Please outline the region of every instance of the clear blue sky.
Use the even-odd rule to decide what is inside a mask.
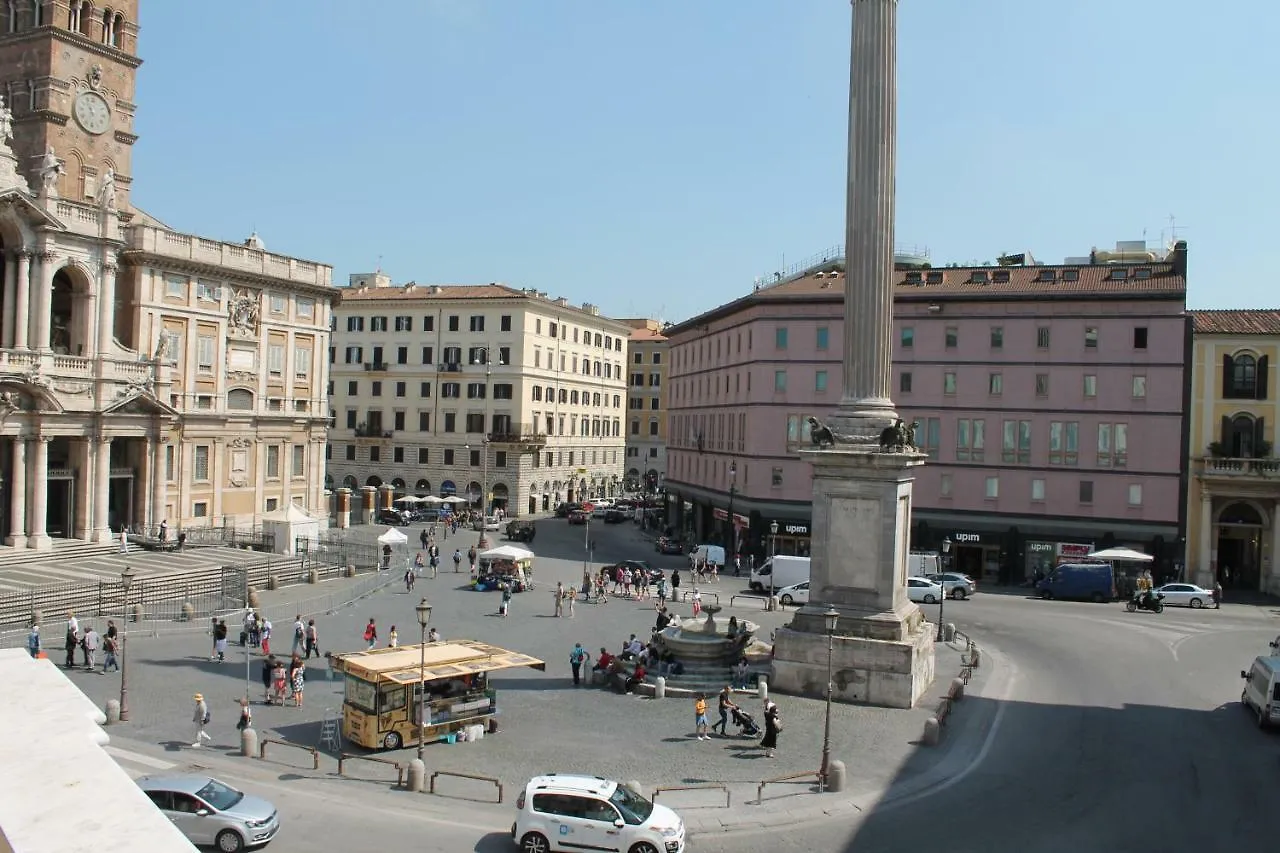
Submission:
[[[372,3],[284,0],[244,5],[143,0],[134,201],[179,230],[238,240],[257,228],[269,249],[334,264],[336,281],[380,264],[397,282],[474,283],[496,280],[599,304],[607,314],[680,320],[748,292],[754,278],[842,242],[850,7],[848,0],[383,0]],[[1275,307],[1277,164],[1280,5],[1273,0],[1068,0],[902,0],[897,242],[929,246],[935,263],[993,260],[1000,252],[1026,250],[1051,263],[1126,239],[1160,240],[1172,214],[1191,251],[1190,304],[1194,307]]]

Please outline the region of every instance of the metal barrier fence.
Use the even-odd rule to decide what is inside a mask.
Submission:
[[[313,746],[303,744],[299,744],[288,740],[267,738],[262,740],[260,744],[258,758],[262,760],[266,760],[266,748],[268,744],[275,744],[302,750],[308,752],[312,759],[313,765],[312,770],[319,770],[319,753],[317,748]]]
[[[787,775],[764,780],[758,784],[756,805],[763,804],[763,791],[766,785],[787,782],[794,782],[797,780],[813,778],[820,787],[825,783],[821,771],[812,771],[809,772]]]
[[[720,790],[725,794],[726,800],[724,808],[731,807],[731,793],[729,788],[726,784],[713,783],[692,785],[660,787],[655,788],[653,792],[652,801],[656,803],[660,794],[664,792],[690,791],[703,790]]]
[[[497,804],[503,803],[503,786],[500,780],[492,777],[447,771],[436,771],[431,774],[429,782],[429,793],[436,794],[436,783],[437,777],[443,776],[473,780],[491,783],[495,785],[497,789]]]
[[[394,767],[397,773],[397,786],[403,788],[405,784],[405,766],[392,759],[343,752],[338,755],[338,776],[344,776],[346,763],[353,760],[372,762]]]

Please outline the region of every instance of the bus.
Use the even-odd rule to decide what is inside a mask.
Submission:
[[[394,750],[420,742],[442,741],[468,725],[487,725],[497,714],[496,691],[488,685],[488,673],[521,666],[545,671],[545,662],[518,652],[471,640],[449,640],[432,643],[374,649],[333,656],[334,670],[345,675],[342,733],[348,741],[370,749]],[[425,727],[419,725],[419,712],[424,692],[426,712]]]

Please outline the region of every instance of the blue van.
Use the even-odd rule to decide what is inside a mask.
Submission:
[[[1112,565],[1108,563],[1061,564],[1036,585],[1041,597],[1045,599],[1068,599],[1089,600],[1100,603],[1114,600],[1116,593],[1115,582]]]

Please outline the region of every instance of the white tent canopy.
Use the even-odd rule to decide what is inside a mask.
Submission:
[[[467,504],[470,502],[466,499],[456,495],[452,495],[443,499],[443,503],[458,504]]]
[[[318,540],[320,531],[320,519],[313,517],[292,502],[280,508],[265,514],[261,519],[264,532],[272,535],[274,544],[273,552],[283,554],[296,554],[300,539],[313,544]]]
[[[397,498],[394,502],[401,503],[414,504],[423,502],[426,499],[411,495],[408,495]]]
[[[496,559],[519,560],[529,559],[535,557],[534,553],[523,548],[510,545],[504,545],[482,552],[478,557],[488,559]]]
[[[408,538],[405,534],[394,528],[388,528],[388,530],[377,539],[378,543],[385,545],[397,545],[408,543]]]
[[[435,496],[427,496],[419,498],[419,501],[426,504],[437,505],[441,504],[445,501],[443,499]]]
[[[1107,561],[1150,562],[1154,560],[1153,556],[1124,547],[1114,547],[1088,554],[1088,558]]]

